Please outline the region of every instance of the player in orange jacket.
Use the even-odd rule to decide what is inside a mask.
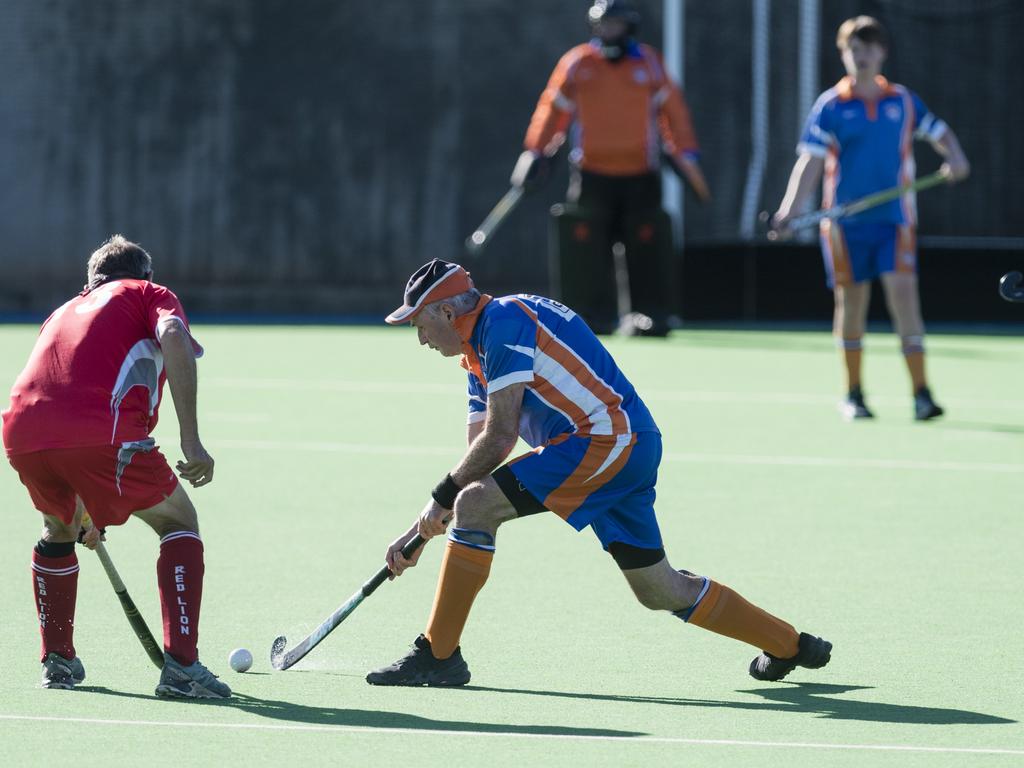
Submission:
[[[698,145],[684,96],[665,71],[661,55],[653,48],[634,40],[640,16],[631,4],[618,0],[597,0],[587,13],[595,35],[589,42],[572,48],[558,61],[533,115],[510,183],[530,189],[542,181],[549,161],[569,137],[571,177],[566,206],[554,209],[558,229],[560,298],[577,308],[595,330],[609,332],[616,325],[616,296],[612,245],[623,243],[628,267],[632,310],[644,316],[639,323],[624,323],[622,330],[662,335],[668,330],[665,321],[671,309],[671,229],[661,206],[660,165],[664,156],[704,202],[711,197],[698,161]]]

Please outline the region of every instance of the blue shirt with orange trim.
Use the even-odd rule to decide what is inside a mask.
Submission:
[[[918,95],[901,85],[890,83],[883,77],[876,78],[883,95],[876,101],[866,101],[853,94],[851,78],[847,77],[819,96],[809,115],[797,148],[798,153],[807,153],[825,159],[822,206],[826,208],[845,203],[885,189],[914,182],[915,170],[912,142],[914,138],[940,139],[948,126],[933,115]],[[912,191],[898,199],[850,217],[849,221],[906,224],[916,224],[916,200]]]
[[[469,424],[485,419],[488,395],[517,382],[526,384],[520,419],[520,436],[532,447],[542,446],[561,434],[617,436],[639,432],[659,432],[654,418],[604,346],[580,317],[566,306],[548,298],[523,294],[496,298],[485,296],[464,325],[472,324],[471,331],[465,327],[462,364],[468,370]]]

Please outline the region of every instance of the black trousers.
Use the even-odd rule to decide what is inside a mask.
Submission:
[[[672,263],[671,223],[661,207],[661,177],[657,172],[631,176],[609,176],[573,169],[567,194],[567,202],[578,207],[585,216],[604,225],[594,229],[603,235],[593,243],[595,260],[612,262],[612,246],[617,242],[624,245],[629,281],[631,310],[649,315],[660,326],[674,310],[674,289]]]
[[[609,234],[613,242],[626,242],[626,222],[630,217],[648,215],[661,209],[662,190],[660,173],[653,173],[631,176],[609,176],[573,169],[566,198],[570,202],[607,221]]]

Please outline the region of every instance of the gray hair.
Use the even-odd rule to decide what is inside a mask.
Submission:
[[[480,292],[476,288],[472,288],[462,293],[428,304],[423,310],[429,312],[434,315],[438,313],[441,305],[446,304],[450,306],[454,309],[456,317],[464,315],[472,311],[476,306],[481,296]]]
[[[92,253],[88,261],[86,288],[91,290],[114,278],[147,279],[152,275],[152,260],[149,254],[140,246],[126,239],[122,235],[116,234],[111,237]]]

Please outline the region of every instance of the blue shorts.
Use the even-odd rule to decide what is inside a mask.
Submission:
[[[605,436],[582,437],[569,435],[514,460],[507,465],[521,485],[546,508],[556,513],[578,531],[590,526],[606,550],[611,543],[619,542],[646,549],[662,548],[662,540],[654,509],[656,479],[662,453],[661,435],[656,432],[641,432],[617,437]]]
[[[820,238],[828,286],[843,285],[868,281],[888,272],[916,273],[917,260],[915,227],[910,225],[870,222],[863,223],[826,221],[822,226]]]

